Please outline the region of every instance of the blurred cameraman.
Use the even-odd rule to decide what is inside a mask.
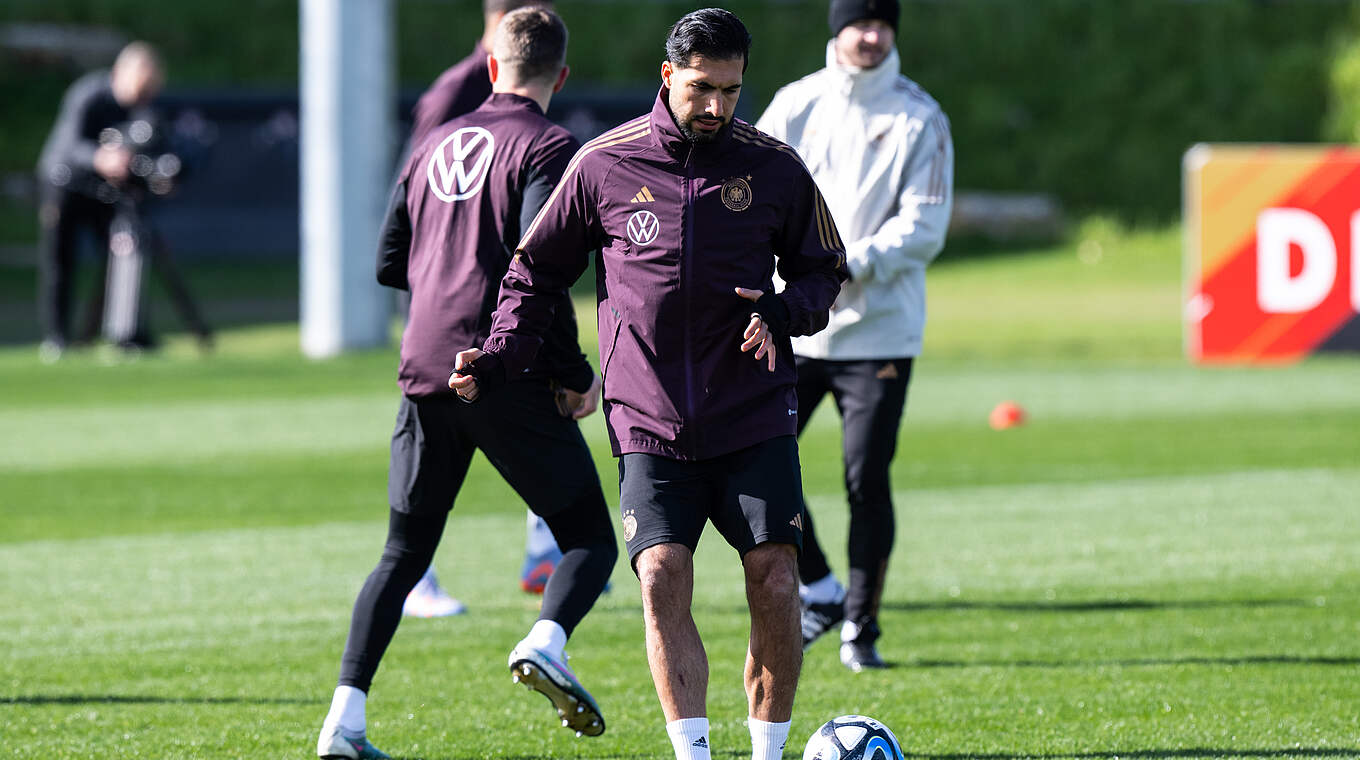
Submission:
[[[128,188],[131,177],[133,154],[124,144],[101,143],[101,133],[140,119],[150,119],[150,103],[164,83],[164,69],[156,49],[144,42],[132,42],[122,49],[111,69],[86,73],[66,91],[57,120],[45,144],[38,166],[41,238],[38,299],[44,339],[40,350],[45,360],[56,360],[71,340],[72,295],[79,231],[83,226],[94,233],[98,258],[103,263],[109,248],[109,235],[116,203]],[[102,277],[97,285],[101,290],[96,302],[102,302]],[[92,326],[101,309],[92,309]]]

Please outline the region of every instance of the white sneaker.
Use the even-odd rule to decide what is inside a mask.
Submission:
[[[373,746],[366,738],[364,734],[354,737],[344,734],[338,725],[323,725],[318,741],[317,750],[318,757],[324,760],[391,760],[390,756]]]
[[[563,726],[575,730],[578,736],[598,736],[605,732],[604,719],[595,701],[567,666],[565,659],[559,660],[545,651],[520,643],[509,656],[509,665],[514,682],[521,683],[545,695],[554,706]]]
[[[52,339],[43,340],[39,347],[39,357],[42,364],[53,364],[61,359],[65,351],[65,346],[62,342]]]
[[[403,614],[407,616],[427,618],[461,615],[467,611],[466,605],[449,595],[439,584],[433,569],[429,568],[405,599],[403,606]]]

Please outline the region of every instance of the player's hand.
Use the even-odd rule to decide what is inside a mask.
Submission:
[[[753,358],[757,360],[765,359],[767,364],[767,371],[774,372],[776,365],[776,345],[774,337],[760,315],[753,313],[751,319],[743,333],[744,341],[741,345],[741,352],[747,352],[756,349]],[[738,287],[734,290],[741,297],[754,303],[763,295],[763,291]]]
[[[456,355],[454,372],[450,376],[448,383],[449,387],[454,390],[461,399],[467,402],[476,401],[480,394],[476,379],[470,375],[464,375],[460,373],[462,369],[484,354],[482,350],[473,348],[461,351]]]
[[[585,418],[597,410],[602,381],[600,375],[595,375],[589,388],[583,393],[578,393],[566,388],[562,388],[566,398],[567,407],[570,411],[570,416],[577,420]]]
[[[129,175],[131,155],[127,149],[120,146],[108,145],[103,145],[96,150],[93,159],[93,167],[97,173],[106,179],[116,184],[124,182]]]

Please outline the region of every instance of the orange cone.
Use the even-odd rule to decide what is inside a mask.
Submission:
[[[989,424],[993,429],[1001,430],[1023,425],[1026,419],[1026,414],[1023,408],[1013,401],[1004,401],[996,404],[989,417]]]

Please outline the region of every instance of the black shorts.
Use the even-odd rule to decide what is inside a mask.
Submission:
[[[682,461],[644,453],[627,453],[619,458],[620,510],[627,553],[631,563],[642,550],[663,543],[680,543],[694,551],[707,521],[711,521],[728,543],[742,555],[765,542],[790,544],[801,549],[804,517],[797,443],[795,436],[781,436],[726,455],[699,461]]]
[[[392,438],[388,488],[391,509],[412,514],[444,513],[451,509],[475,451],[480,450],[534,513],[549,517],[584,499],[604,503],[596,467],[576,421],[560,415],[553,391],[545,381],[509,382],[474,404],[464,403],[453,394],[417,398],[403,396]]]

